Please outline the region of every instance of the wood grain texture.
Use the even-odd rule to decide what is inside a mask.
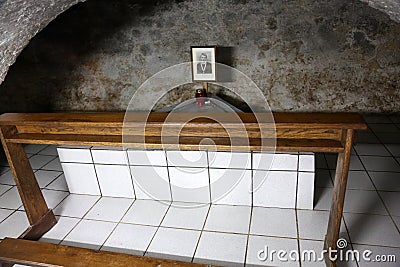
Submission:
[[[354,132],[352,129],[350,129],[346,131],[345,130],[343,135],[344,151],[339,153],[338,157],[334,183],[330,213],[328,223],[327,234],[325,238],[324,245],[326,249],[330,248],[336,250],[338,245],[336,243],[339,237],[342,216],[347,183],[348,174],[350,162],[352,145],[353,144]],[[326,259],[327,265],[330,266],[336,266],[335,264]]]
[[[123,143],[121,136],[89,135],[79,135],[25,134],[17,134],[6,139],[7,143],[30,144],[72,145],[81,146],[108,146],[121,147],[133,149],[170,149],[193,150],[203,150],[232,151],[274,151],[291,152],[295,151],[308,152],[339,152],[343,151],[343,147],[340,141],[328,139],[292,139],[288,138],[284,139],[276,139],[244,138],[209,137],[214,142],[210,145],[202,143],[204,136],[183,136],[178,138],[171,136],[162,137],[158,136],[126,136]]]
[[[38,240],[55,225],[57,224],[57,221],[51,209],[49,209],[47,213],[37,222],[26,229],[26,231],[19,236],[19,238],[29,240]]]
[[[50,266],[79,267],[87,266],[88,267],[100,266],[121,267],[133,266],[144,267],[179,267],[201,266],[205,267],[210,265],[205,265],[182,262],[139,256],[102,251],[97,251],[83,248],[71,247],[62,245],[58,245],[41,242],[7,238],[0,242],[0,261],[31,265]]]
[[[31,226],[38,222],[47,214],[49,210],[43,196],[38,184],[27,156],[21,144],[5,142],[7,138],[16,133],[16,128],[12,126],[2,126],[0,129],[0,136],[6,156],[16,184],[28,218]]]
[[[53,214],[48,210],[34,176],[31,167],[21,144],[85,145],[90,146],[120,146],[137,149],[173,149],[196,150],[241,151],[273,151],[306,152],[339,152],[331,209],[325,245],[335,248],[340,228],[354,130],[367,128],[360,115],[352,113],[273,113],[274,118],[266,116],[264,121],[258,122],[257,118],[263,117],[262,114],[240,113],[229,114],[225,113],[201,114],[181,113],[171,117],[168,113],[152,113],[148,116],[143,113],[127,113],[129,123],[124,123],[124,113],[103,113],[17,114],[0,114],[1,139],[14,174],[31,226],[24,234],[24,238],[35,239],[54,224]],[[18,259],[23,263],[36,264],[50,260],[50,265],[61,261],[60,266],[73,266],[82,261],[87,264],[78,266],[92,266],[112,264],[112,266],[127,266],[128,260],[140,266],[180,266],[185,263],[170,262],[144,257],[131,258],[132,256],[121,254],[110,254],[89,250],[46,244],[11,243],[7,238],[0,245],[0,257],[7,261]],[[327,261],[328,266],[336,266],[334,262]]]
[[[249,127],[259,125],[266,127],[274,127],[273,122],[276,128],[287,128],[308,129],[315,128],[336,129],[340,128],[353,129],[366,129],[366,125],[360,115],[355,113],[273,113],[273,120],[264,114],[242,113],[234,113],[234,116],[223,113],[174,113],[178,115],[168,117],[168,113],[151,113],[148,115],[145,113],[127,113],[127,121],[131,127],[144,122],[155,125],[160,124],[165,124],[166,121],[171,124],[181,124],[189,121],[193,125],[215,125],[215,120],[209,119],[211,117],[226,125],[233,124],[238,124],[238,117],[243,124]],[[75,126],[90,127],[113,127],[122,128],[124,121],[125,113],[7,113],[0,115],[0,125],[22,125],[43,126],[50,125],[58,127],[71,127]],[[265,121],[257,121],[257,118],[263,118],[267,117]]]

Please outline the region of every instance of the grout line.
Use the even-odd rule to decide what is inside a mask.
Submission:
[[[248,253],[248,247],[250,236],[250,231],[252,222],[253,212],[253,206],[252,208],[251,206],[250,211],[249,225],[248,228],[247,237],[245,249],[244,266],[246,266],[247,259]]]
[[[121,217],[118,222],[113,222],[117,224],[115,226],[104,241],[101,245],[99,249],[98,250],[100,251],[111,236],[115,231],[116,229],[120,224],[122,220],[126,215],[133,205],[135,203],[136,199],[135,198],[132,202]]]
[[[208,180],[208,185],[209,199],[211,204],[213,202],[212,195],[211,181],[210,168],[209,157],[209,153],[210,152],[206,151],[207,168]]]
[[[89,154],[90,152],[92,162],[91,164],[93,167],[95,173],[96,179],[100,194],[100,196],[102,196],[102,192],[98,176],[96,166],[95,167],[93,156],[92,151],[93,150],[89,149]]]
[[[386,211],[391,220],[398,232],[399,233],[400,233],[400,229],[397,225],[391,213],[383,199],[383,198],[380,193],[375,184],[368,171],[367,171],[363,162],[361,162],[361,163],[366,171],[367,174],[372,184],[375,189],[375,191],[378,195],[378,196]]]
[[[165,218],[172,204],[172,203],[171,201],[162,219],[157,227],[157,228],[154,234],[145,250],[143,254],[144,255],[146,255],[147,252],[155,237],[158,231],[161,226],[161,225]]]
[[[299,227],[297,209],[298,198],[299,180],[299,171],[300,159],[300,155],[298,155],[297,162],[297,170],[296,189],[296,195],[294,208],[295,210],[296,231],[297,237],[297,247],[299,255],[301,255],[300,241],[299,238]],[[302,263],[300,259],[299,261],[299,266],[301,267],[302,265]],[[314,155],[314,161],[315,159],[315,153]],[[314,180],[315,178],[315,172],[314,174]],[[314,196],[314,191],[313,194]]]
[[[127,166],[131,180],[132,187],[133,189],[134,197],[136,200],[136,191],[134,183],[134,179],[132,173],[131,167],[130,165],[130,161],[128,153],[128,150],[125,150],[125,154],[128,166],[127,164]]]
[[[170,192],[170,196],[171,202],[172,204],[173,199],[172,192],[172,188],[170,174],[169,168],[169,164],[168,160],[167,151],[165,150],[163,150],[165,155],[166,162],[166,166],[164,166],[162,167],[166,167],[167,171],[168,180]]]
[[[207,206],[209,206],[207,212],[205,219],[203,223],[202,229],[200,230],[200,234],[194,250],[193,255],[191,261],[192,262],[194,261],[197,250],[203,233],[204,232],[204,228],[208,219],[208,218],[211,208],[212,203],[211,203]]]

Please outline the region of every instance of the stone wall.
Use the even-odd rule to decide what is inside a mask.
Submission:
[[[385,14],[358,0],[302,1],[211,0],[197,1],[164,1],[144,0],[138,1],[122,0],[116,1],[91,0],[76,5],[62,14],[32,39],[13,65],[0,88],[0,112],[23,111],[82,110],[124,110],[136,89],[148,78],[164,68],[190,60],[190,45],[217,45],[231,50],[230,64],[252,78],[267,98],[273,111],[336,111],[391,112],[400,111],[400,24],[392,20]],[[167,95],[159,106],[169,105],[193,96],[193,84],[178,88]],[[235,97],[227,91],[219,90],[220,94],[235,102]],[[144,95],[142,101],[147,101],[148,96]]]

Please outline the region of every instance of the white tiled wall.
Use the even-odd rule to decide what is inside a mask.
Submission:
[[[168,151],[158,150],[150,151],[111,149],[99,147],[64,147],[58,149],[68,188],[71,193],[142,199],[152,199],[168,201],[221,204],[234,205],[309,209],[313,209],[314,182],[315,166],[313,153],[278,153],[274,154],[257,152],[249,153],[244,152]]]

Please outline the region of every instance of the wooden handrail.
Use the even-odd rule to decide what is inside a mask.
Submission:
[[[360,115],[353,113],[273,113],[273,117],[268,114],[236,113],[211,113],[203,114],[183,113],[168,117],[169,113],[128,113],[126,121],[124,113],[49,113],[27,114],[9,113],[0,115],[0,137],[6,154],[31,226],[24,233],[22,238],[34,240],[38,239],[56,224],[55,216],[46,204],[23,148],[22,144],[84,145],[91,146],[123,146],[127,148],[154,149],[179,149],[194,150],[210,148],[223,151],[238,150],[246,150],[250,151],[269,150],[303,152],[335,152],[339,154],[336,171],[331,208],[324,248],[336,249],[342,215],[354,131],[368,129]],[[50,254],[62,251],[62,246],[44,244],[28,246],[23,243],[7,240],[0,242],[0,260],[13,261],[5,256],[10,254],[1,247],[20,246],[24,247],[29,255],[38,249],[39,256],[42,251]],[[95,261],[104,259],[103,254],[84,252]],[[200,143],[205,137],[213,139],[215,145],[209,146]],[[123,262],[126,257],[123,253],[115,258]],[[327,261],[327,266],[336,266],[335,262]],[[77,249],[77,258],[81,255],[81,250]],[[61,266],[72,266],[65,261]],[[40,259],[35,258],[32,262],[39,263]],[[256,118],[265,118],[260,123]],[[76,251],[73,247],[67,251]],[[61,258],[65,259],[64,253]]]

